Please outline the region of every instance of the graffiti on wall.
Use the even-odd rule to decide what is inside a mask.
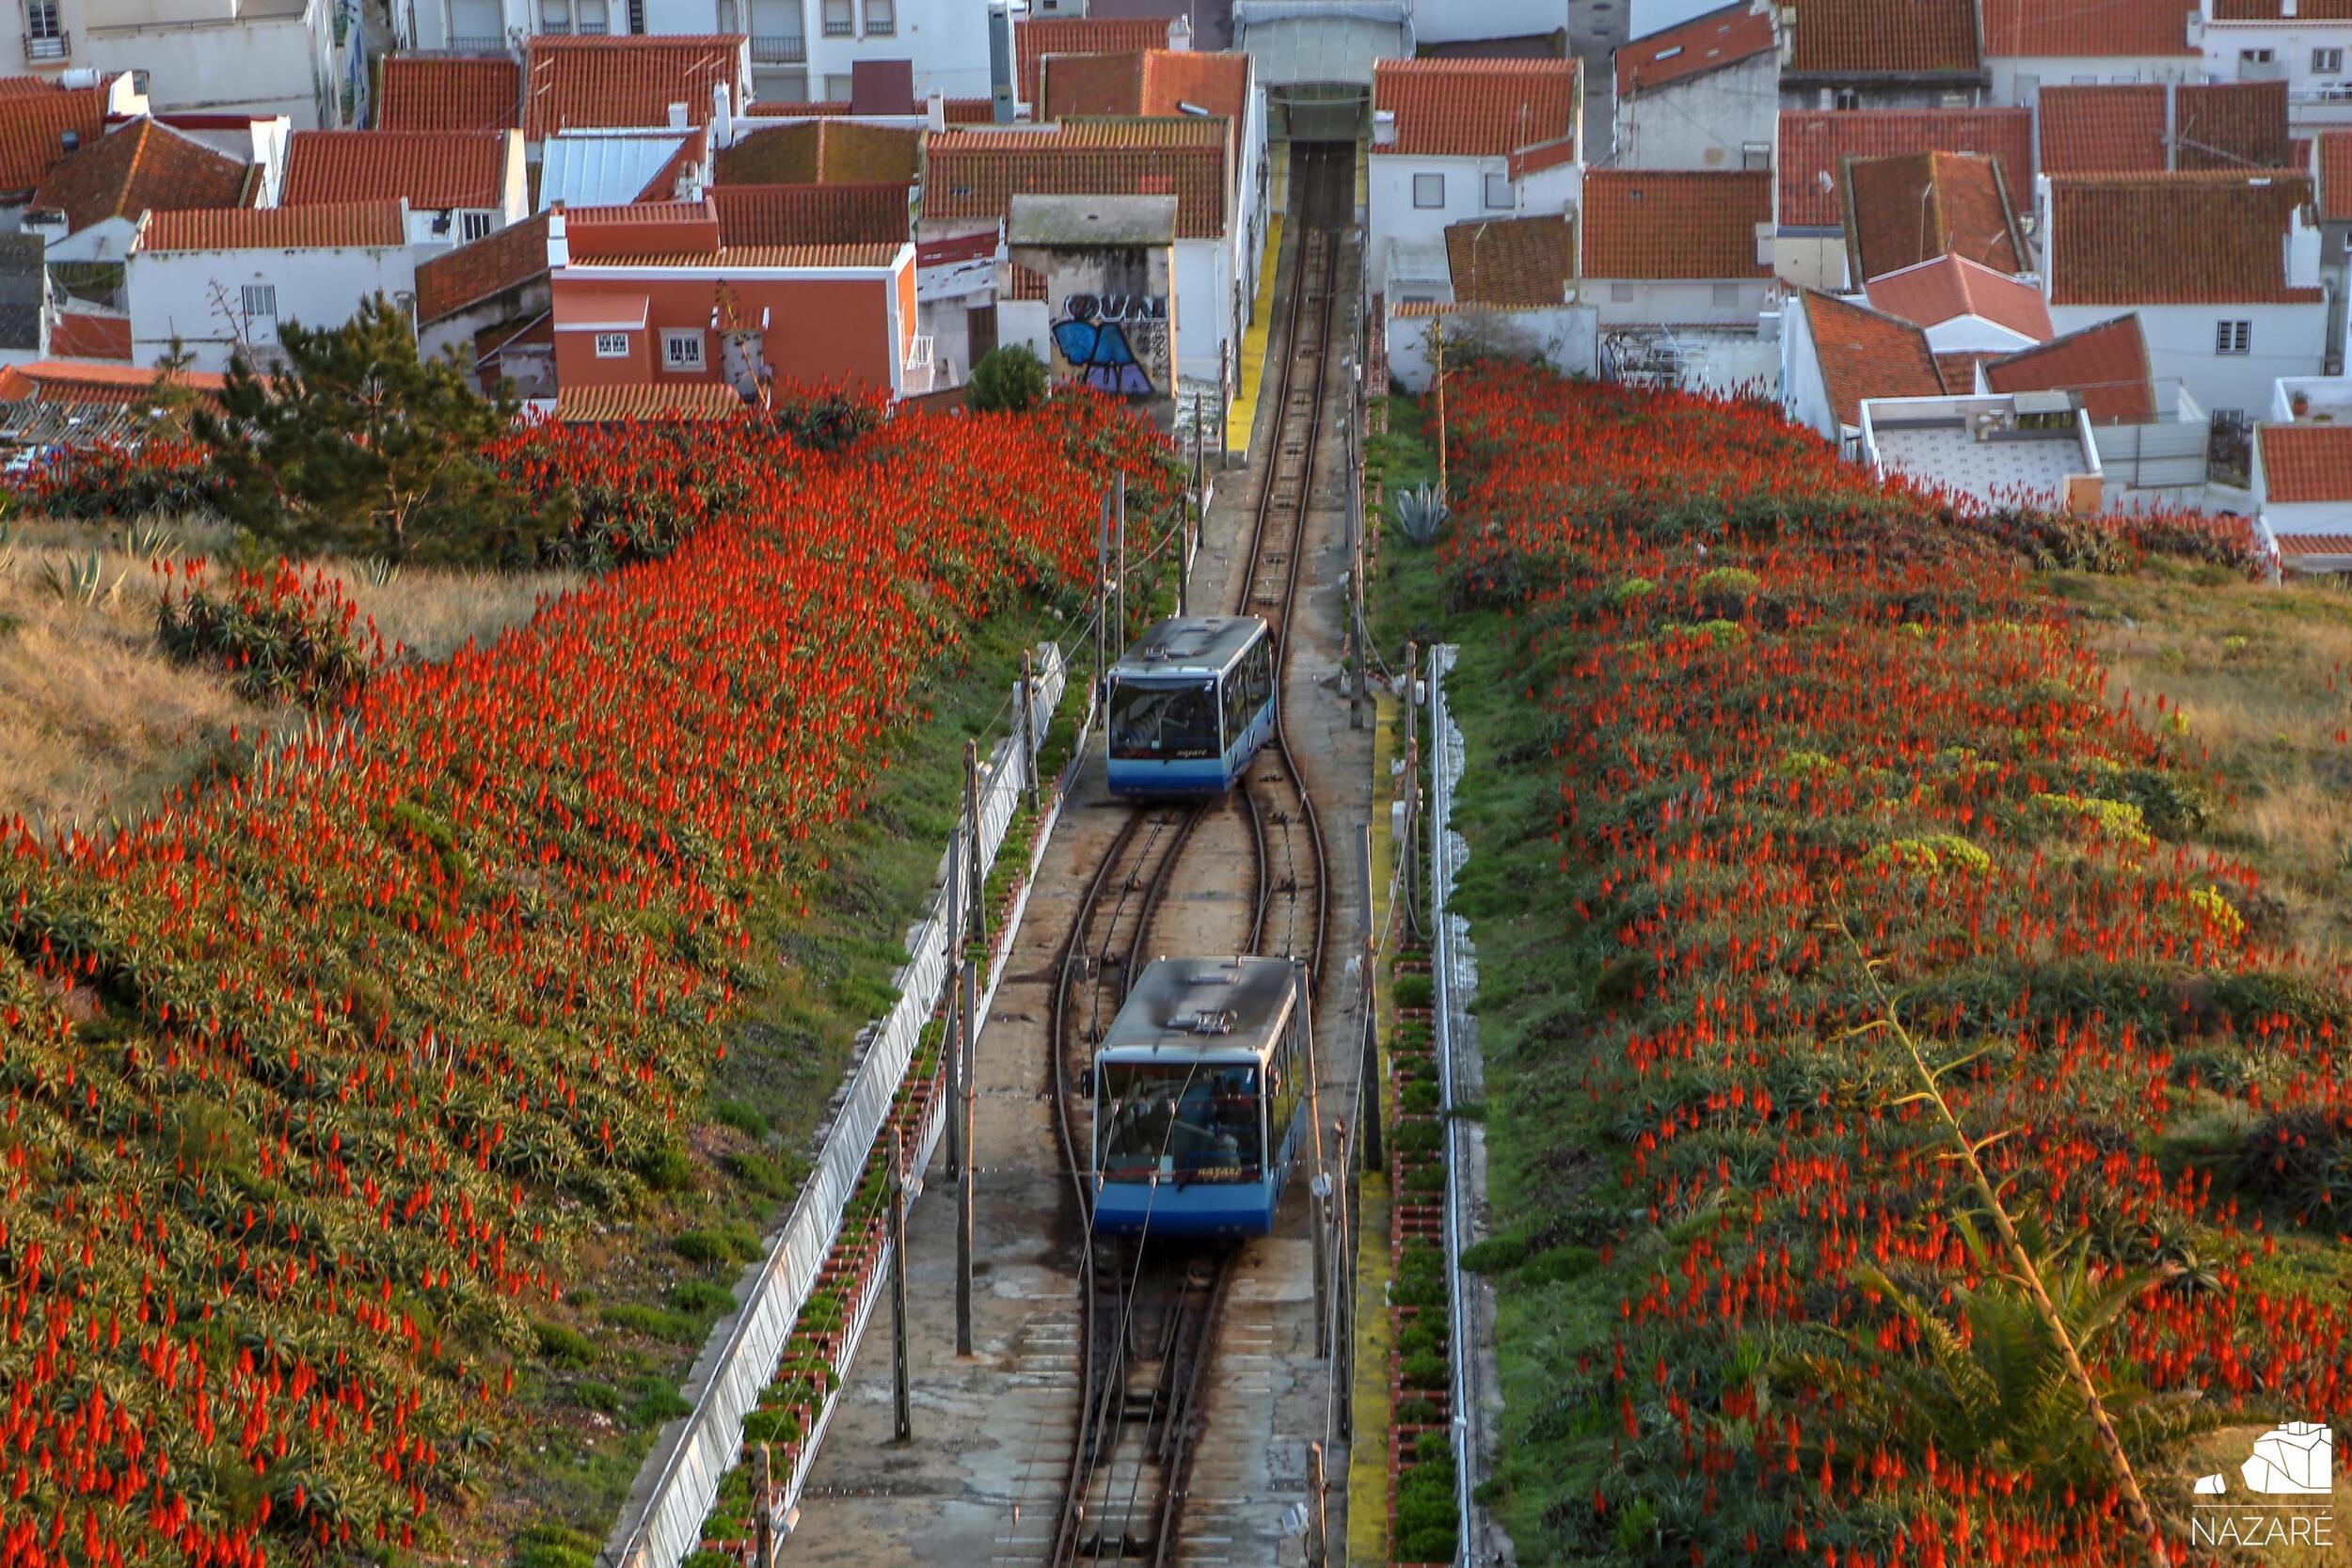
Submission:
[[[1151,398],[1168,381],[1168,328],[1166,298],[1136,294],[1073,293],[1065,297],[1061,314],[1050,325],[1056,349],[1075,378],[1104,392],[1132,398]]]

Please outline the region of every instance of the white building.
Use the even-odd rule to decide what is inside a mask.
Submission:
[[[1770,261],[1772,176],[1768,171],[1689,171],[1597,169],[1587,172],[1583,190],[1581,231],[1582,298],[1597,309],[1601,327],[1756,327],[1761,312],[1779,299]]]
[[[2190,39],[2201,55],[2204,73],[2209,80],[2227,82],[2284,81],[2288,86],[2290,119],[2299,131],[2328,124],[2352,123],[2352,9],[2317,0],[2203,0],[2190,18]]]
[[[1799,292],[1783,313],[1781,331],[1781,404],[1791,420],[1814,429],[1850,456],[1858,456],[1862,403],[1872,398],[1937,397],[1948,392],[1923,331],[1914,325],[1861,305],[1809,290]]]
[[[397,200],[405,204],[408,244],[422,256],[482,239],[530,214],[529,184],[520,132],[509,130],[465,133],[369,132],[296,132],[292,138],[280,205],[290,208]]]
[[[2088,418],[2065,391],[2040,391],[1864,399],[1859,407],[1859,459],[1880,478],[1901,477],[1929,489],[1987,506],[2028,500],[2045,507],[2096,510],[2101,503],[2103,466]]]
[[[1613,166],[1621,168],[1769,169],[1777,112],[1779,66],[1772,9],[1763,0],[1736,0],[1689,22],[1621,45],[1614,51]]]
[[[125,271],[134,363],[151,364],[179,339],[198,371],[222,372],[240,349],[264,367],[275,358],[281,324],[292,321],[324,328],[348,321],[369,296],[380,292],[403,309],[414,309],[416,261],[407,242],[407,214],[398,200],[331,206],[148,213],[137,229]]]
[[[2286,570],[2337,573],[2352,571],[2352,423],[2320,423],[2305,420],[2259,425],[2252,440],[2251,481],[2262,531]],[[2331,410],[2340,417],[2347,412],[2340,402]]]
[[[1455,224],[1472,219],[1544,215],[1574,210],[1583,176],[1578,131],[1582,112],[1581,65],[1576,60],[1429,59],[1381,60],[1374,66],[1374,122],[1370,163],[1366,263],[1375,277],[1385,274],[1390,241],[1434,242]]]
[[[2298,175],[2217,171],[2043,181],[2042,195],[2042,286],[2056,331],[2065,334],[2130,309],[2138,315],[2155,379],[2179,381],[2217,425],[2248,426],[2269,404],[2277,377],[2319,374],[2327,353],[2328,307],[2319,284],[2319,234],[2309,223],[2311,182]]]
[[[1957,255],[1947,255],[1870,279],[1865,291],[1871,308],[1920,326],[1935,354],[2009,355],[2044,342],[2054,335],[2047,303],[2032,281],[2014,277]]]
[[[1425,44],[1546,37],[1563,32],[1569,26],[1569,0],[1415,0],[1411,14],[1417,41]]]
[[[1985,59],[1991,77],[1991,103],[2002,106],[2032,106],[2043,87],[2202,81],[2205,64],[2189,37],[2183,0],[1982,0]]]
[[[14,61],[0,44],[0,73],[90,68],[107,75],[134,73],[157,112],[284,116],[303,129],[353,123],[365,107],[368,73],[359,45],[357,0],[27,0]]]

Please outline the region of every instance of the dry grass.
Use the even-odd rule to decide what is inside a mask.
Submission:
[[[14,529],[12,557],[0,569],[0,820],[18,814],[48,832],[78,824],[87,832],[144,814],[172,791],[299,716],[243,699],[222,674],[167,661],[154,639],[161,578],[146,559],[126,553],[122,532],[29,519]],[[532,617],[539,604],[578,580],[561,573],[508,575],[405,570],[388,585],[373,585],[356,564],[335,563],[331,568],[386,637],[422,659],[443,658],[469,638],[488,639]],[[89,607],[61,596],[44,579],[43,564],[87,554],[101,539],[105,595]],[[177,529],[176,550],[200,553],[220,548],[224,539],[214,530]]]
[[[2206,834],[2213,847],[2255,867],[2276,905],[2256,927],[2261,935],[2291,942],[2324,968],[2352,964],[2352,745],[2338,737],[2352,734],[2352,594],[2328,586],[2251,584],[2218,572],[2158,562],[2128,578],[2048,575],[2044,585],[2084,612],[2084,630],[2110,668],[2109,698],[2131,701],[2144,716],[2156,696],[2185,722],[2185,743],[2222,780],[2227,793]]]

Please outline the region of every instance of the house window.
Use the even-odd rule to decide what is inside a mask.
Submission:
[[[628,0],[627,11],[627,29],[631,36],[644,36],[646,32],[646,24],[644,0]]]
[[[28,60],[51,60],[63,58],[67,52],[57,0],[28,0],[26,10],[25,54]]]
[[[663,369],[675,372],[697,372],[705,369],[704,334],[698,329],[670,329],[663,332]]]
[[[2272,63],[2275,57],[2273,50],[2267,48],[2240,50],[2239,57],[2242,65],[2267,65]]]
[[[1485,178],[1485,205],[1489,210],[1509,210],[1515,206],[1515,192],[1507,175],[1489,173]]]
[[[865,32],[866,37],[888,36],[895,34],[895,11],[893,0],[865,0]]]
[[[549,33],[569,33],[572,29],[570,0],[541,0],[541,30]]]
[[[619,358],[628,356],[630,341],[628,335],[624,332],[596,333],[594,343],[596,356],[601,358]]]
[[[1613,303],[1632,303],[1635,297],[1635,289],[1632,283],[1620,281],[1611,283],[1611,298]]]
[[[1770,170],[1772,149],[1768,143],[1757,141],[1742,143],[1741,153],[1741,166],[1744,171],[1754,172]]]
[[[2336,75],[2343,71],[2344,53],[2341,47],[2312,48],[2311,55],[2311,72],[2319,75]]]
[[[459,214],[459,231],[460,243],[469,243],[485,238],[492,232],[493,214],[485,211],[464,211]]]
[[[1842,111],[1857,110],[1861,107],[1860,96],[1857,89],[1850,88],[1840,88],[1836,91],[1833,108]]]
[[[269,318],[274,319],[278,313],[274,284],[246,284],[241,288],[241,311],[247,319]]]
[[[826,101],[844,103],[850,101],[852,94],[852,76],[846,74],[829,74],[824,77],[824,96]]]
[[[1443,173],[1420,173],[1413,176],[1413,204],[1416,209],[1442,209],[1445,204],[1444,177]]]
[[[822,32],[826,37],[849,37],[854,32],[854,16],[851,0],[824,0],[822,18]]]
[[[2232,356],[2243,356],[2250,353],[2250,320],[2224,320],[2217,323],[2216,355]]]
[[[577,22],[575,30],[581,35],[605,35],[609,30],[607,0],[574,0]]]
[[[1716,282],[1711,287],[1711,303],[1713,308],[1720,309],[1736,309],[1740,306],[1740,288],[1737,283]]]

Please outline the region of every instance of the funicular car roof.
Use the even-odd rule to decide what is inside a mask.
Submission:
[[[1223,673],[1265,629],[1265,623],[1260,617],[1179,617],[1155,623],[1111,670],[1114,679],[1146,679],[1164,676],[1206,677]]]
[[[1279,1041],[1296,1002],[1296,967],[1288,958],[1251,957],[1155,958],[1142,971],[1101,1043],[1100,1053],[1132,1059],[1181,1054],[1211,1058],[1262,1057]],[[1205,1015],[1230,1020],[1229,1026],[1204,1031],[1188,1022]]]

